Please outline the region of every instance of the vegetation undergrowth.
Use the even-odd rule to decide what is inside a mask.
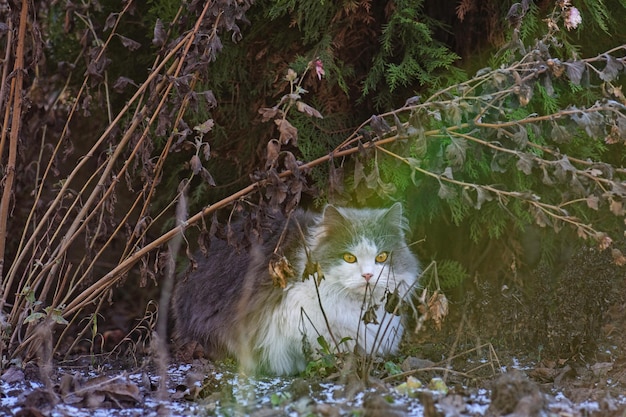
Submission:
[[[421,317],[440,318],[446,301],[441,294],[474,278],[476,271],[518,270],[533,262],[520,236],[535,229],[538,242],[557,238],[565,228],[590,245],[609,251],[616,265],[626,264],[623,248],[626,188],[623,147],[626,143],[626,99],[622,93],[626,45],[613,45],[587,55],[583,35],[616,41],[606,34],[618,31],[625,4],[614,1],[580,1],[580,9],[563,0],[541,7],[527,0],[493,16],[508,17],[507,35],[492,29],[492,40],[503,37],[487,63],[470,76],[458,66],[458,54],[436,35],[448,28],[428,13],[428,1],[310,3],[293,1],[263,2],[139,2],[86,1],[76,5],[21,0],[0,11],[0,43],[4,48],[0,102],[3,108],[0,159],[3,183],[0,219],[2,358],[49,359],[78,352],[85,341],[106,340],[99,318],[116,292],[159,285],[181,251],[194,262],[194,247],[210,252],[209,239],[216,236],[232,241],[256,236],[255,219],[276,208],[287,212],[300,205],[318,206],[327,201],[363,206],[403,200],[414,226],[414,248],[427,259],[436,259],[436,283],[421,295]],[[158,320],[151,303],[142,325],[129,330],[142,342],[150,338]],[[323,358],[310,364],[309,373],[323,373],[338,360],[322,341]],[[250,221],[249,236],[234,236],[229,219],[245,213]],[[457,16],[472,16],[471,2],[462,1]],[[542,244],[535,258],[551,258],[550,243]],[[448,246],[450,232],[462,243],[456,251]],[[175,237],[183,239],[180,252],[167,245]]]

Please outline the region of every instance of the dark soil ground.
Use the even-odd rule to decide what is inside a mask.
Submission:
[[[185,415],[318,416],[548,416],[626,416],[626,277],[623,268],[612,265],[609,254],[585,247],[561,266],[507,274],[505,279],[479,283],[451,298],[450,313],[440,330],[428,328],[417,333],[409,332],[403,347],[403,357],[372,363],[367,381],[363,377],[363,365],[318,368],[307,377],[291,378],[252,378],[239,374],[233,364],[215,364],[202,359],[187,363],[172,362],[166,372],[167,386],[159,390],[160,374],[149,353],[127,350],[123,353],[85,355],[74,361],[57,361],[51,367],[16,363],[7,367],[1,377],[0,415],[33,416],[102,416]]]

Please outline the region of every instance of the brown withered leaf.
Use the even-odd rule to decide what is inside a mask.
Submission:
[[[141,47],[141,43],[127,37],[117,34],[121,41],[123,46],[126,48],[131,51],[135,51]]]
[[[400,314],[400,305],[401,301],[397,287],[393,292],[387,292],[385,306],[385,311],[392,314],[399,316]]]
[[[133,80],[127,77],[122,76],[118,77],[118,78],[113,85],[113,89],[117,92],[123,92],[123,91],[128,85],[129,84],[136,86],[136,85]]]
[[[568,77],[572,83],[576,85],[580,85],[582,78],[586,68],[586,65],[584,61],[574,61],[570,60],[570,61],[564,63],[566,67],[566,72]]]
[[[610,55],[606,54],[604,56],[607,62],[605,68],[600,72],[599,76],[603,81],[610,82],[617,78],[620,72],[624,67],[622,63],[615,58]]]
[[[162,20],[158,18],[155,24],[152,42],[154,46],[161,47],[165,44],[166,35],[166,31],[164,29]]]
[[[626,265],[626,257],[620,250],[616,248],[612,248],[612,250],[611,251],[614,263],[619,266],[623,266]]]
[[[614,215],[618,216],[622,216],[626,213],[625,212],[622,201],[620,201],[615,199],[611,199],[610,204],[610,210]]]
[[[257,111],[262,117],[262,122],[266,122],[272,119],[278,115],[280,110],[276,107],[271,107],[273,108],[261,108]]]
[[[279,141],[275,139],[271,139],[268,143],[266,149],[266,159],[265,168],[267,169],[274,166],[277,162],[281,148],[281,145]]]
[[[303,281],[312,277],[316,279],[318,286],[320,285],[322,280],[324,279],[324,275],[319,262],[314,262],[310,259],[308,259],[304,269],[302,276]]]
[[[291,123],[286,120],[282,119],[273,120],[278,127],[280,132],[279,141],[283,144],[287,144],[290,142],[295,146],[297,142],[298,137],[298,133],[297,129]]]
[[[206,121],[198,125],[194,126],[193,130],[196,131],[201,134],[205,134],[212,130],[214,126],[214,120],[212,119],[207,119]]]
[[[300,177],[299,173],[299,165],[296,158],[293,154],[292,152],[284,152],[283,164],[286,169],[290,170],[295,177],[298,178]]]
[[[435,290],[433,294],[428,301],[428,310],[430,319],[434,322],[437,329],[440,330],[443,321],[448,314],[449,308],[447,297],[441,291]]]
[[[105,32],[109,29],[113,28],[117,19],[118,14],[120,13],[110,13],[106,19],[105,22],[103,29]]]
[[[362,320],[365,324],[369,324],[371,323],[375,324],[379,324],[376,313],[376,306],[374,305],[370,305],[370,306],[365,312],[362,318]]]
[[[323,118],[322,114],[317,110],[311,106],[301,101],[297,101],[296,106],[297,110],[309,116],[319,118]]]
[[[292,266],[288,260],[285,256],[279,256],[275,254],[273,258],[269,262],[268,268],[270,276],[272,279],[274,286],[279,287],[283,289],[286,288],[287,281],[291,279],[295,276],[295,272]]]
[[[370,126],[379,138],[383,138],[386,133],[390,132],[391,129],[384,117],[376,115],[371,116]]]
[[[278,175],[274,169],[273,169],[268,172],[268,177],[269,181],[266,187],[265,195],[268,197],[272,206],[272,207],[276,207],[285,201],[286,197],[287,197],[288,187]]]
[[[189,161],[190,167],[194,175],[196,175],[201,172],[202,168],[202,164],[200,159],[199,156],[194,154]]]
[[[107,376],[97,377],[87,381],[83,381],[80,377],[63,376],[61,384],[61,397],[65,403],[74,404],[81,404],[88,407],[100,407],[107,399],[117,405],[138,403],[142,400],[138,386],[128,380],[126,376],[111,377]]]
[[[202,169],[200,172],[201,177],[209,186],[214,187],[216,186],[216,182],[211,174],[206,168],[202,167]]]
[[[598,197],[594,195],[589,195],[591,196],[587,196],[586,201],[588,207],[592,209],[597,211],[599,208],[599,199]]]

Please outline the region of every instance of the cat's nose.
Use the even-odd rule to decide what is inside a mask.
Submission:
[[[373,276],[373,274],[369,273],[363,273],[362,276],[368,283]]]

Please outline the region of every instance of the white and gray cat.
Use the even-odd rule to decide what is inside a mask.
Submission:
[[[198,268],[177,284],[173,300],[175,324],[174,337],[180,342],[196,341],[202,344],[210,356],[215,358],[227,354],[236,357],[245,371],[270,373],[280,375],[297,373],[305,369],[308,359],[303,348],[307,345],[313,352],[320,347],[317,337],[322,336],[332,347],[342,350],[358,349],[373,355],[396,354],[403,331],[403,323],[397,307],[398,301],[408,300],[415,288],[420,270],[418,260],[408,248],[405,239],[407,225],[400,202],[387,209],[357,209],[326,206],[322,215],[297,210],[289,219],[277,218],[267,224],[262,243],[236,249],[218,238],[212,241],[208,258],[200,260]],[[295,278],[288,280],[284,289],[274,284],[268,268],[269,262],[276,252],[284,255],[293,268]],[[311,277],[306,277],[312,269],[321,272],[323,279],[316,273]]]

